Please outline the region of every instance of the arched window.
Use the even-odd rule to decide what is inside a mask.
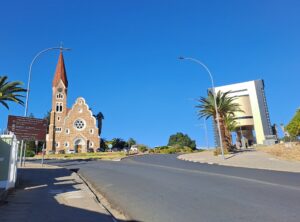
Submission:
[[[62,109],[63,106],[63,103],[56,103],[56,112],[62,112],[63,111],[63,107]]]
[[[63,97],[64,97],[62,93],[58,93],[56,96],[57,99],[63,99]]]

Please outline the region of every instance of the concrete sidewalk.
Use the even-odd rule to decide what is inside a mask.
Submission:
[[[221,156],[214,156],[213,151],[205,151],[197,153],[185,154],[178,156],[178,159],[189,161],[202,163],[215,164],[227,166],[241,167],[250,168],[272,170],[279,171],[296,172],[300,172],[300,161],[291,161],[281,160],[269,154],[259,151],[251,150],[240,152],[233,154],[225,155],[225,160],[223,160]]]
[[[0,206],[0,222],[36,222],[41,221],[45,222],[68,221],[72,222],[77,221],[98,221],[109,222],[114,221],[110,214],[98,203],[94,195],[77,175],[77,174],[63,168],[52,166],[45,166],[41,169],[40,164],[33,164],[27,163],[25,168],[18,169],[19,184],[15,190],[8,195],[6,202]]]

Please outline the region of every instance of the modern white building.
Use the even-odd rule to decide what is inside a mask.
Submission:
[[[238,125],[237,133],[237,137],[240,138],[242,133],[242,136],[248,140],[250,144],[254,143],[259,144],[265,144],[268,139],[273,138],[272,134],[272,130],[264,88],[265,88],[264,81],[262,80],[256,80],[217,87],[215,87],[216,93],[219,91],[225,92],[230,91],[230,96],[235,96],[236,100],[233,102],[240,104],[240,108],[245,112],[239,112],[235,113],[235,118]]]

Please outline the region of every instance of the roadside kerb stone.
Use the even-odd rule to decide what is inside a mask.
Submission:
[[[250,151],[241,152],[234,154],[225,155],[225,160],[223,160],[221,156],[214,156],[213,151],[205,151],[197,153],[185,154],[176,157],[181,160],[201,163],[222,165],[225,166],[239,167],[259,169],[279,171],[292,172],[300,173],[300,161],[293,161],[281,160],[269,154],[260,151],[252,150],[248,150]]]
[[[94,194],[103,207],[111,214],[116,221],[120,220],[121,221],[133,221],[130,217],[130,216],[126,214],[114,204],[105,197],[96,187],[96,186],[87,179],[86,180],[85,176],[78,172],[77,174],[84,182]]]

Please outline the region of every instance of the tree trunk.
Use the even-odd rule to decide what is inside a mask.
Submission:
[[[227,129],[229,128],[226,127],[226,125],[224,125],[225,129],[225,132],[226,138],[228,142],[229,148],[231,148],[232,144],[232,140],[231,131]]]
[[[223,118],[220,117],[219,120],[221,133],[222,141],[224,152],[224,153],[228,153],[228,152],[230,148],[230,138],[229,140],[226,130],[227,132],[226,128],[225,123],[223,119]]]

